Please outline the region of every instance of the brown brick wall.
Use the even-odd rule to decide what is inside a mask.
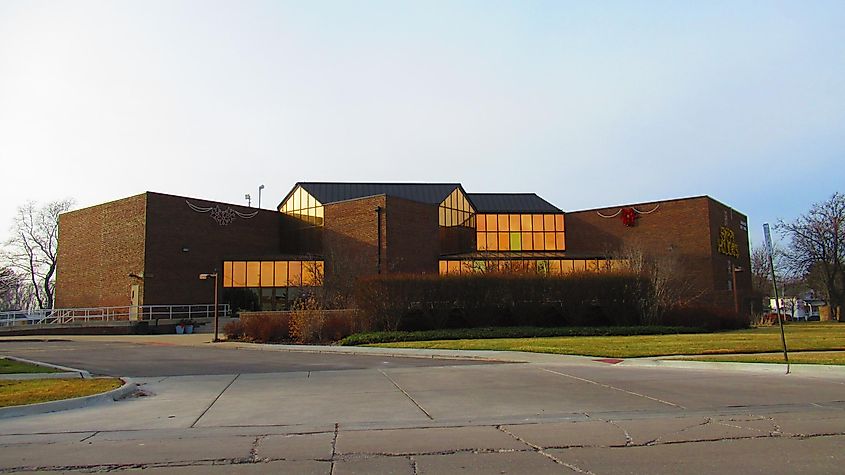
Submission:
[[[128,277],[129,273],[140,273],[144,271],[144,250],[146,194],[135,196],[63,214],[59,216],[59,240],[56,285],[56,308],[74,307],[125,306],[131,303],[130,288],[138,280]]]
[[[627,246],[637,248],[651,255],[675,254],[683,272],[687,275],[693,287],[689,296],[698,296],[699,303],[733,307],[733,295],[727,286],[728,258],[716,252],[719,229],[725,211],[730,216],[729,227],[734,230],[740,249],[740,265],[747,267],[749,260],[747,231],[741,229],[739,223],[746,220],[745,216],[708,197],[696,197],[684,199],[629,205],[600,209],[566,213],[566,238],[567,252],[574,255],[587,254],[612,255]],[[641,211],[649,211],[660,205],[654,213],[641,215],[633,227],[624,227],[620,217],[604,218],[598,214],[611,215],[617,212],[620,208],[634,206]],[[745,290],[750,288],[750,274],[737,274],[741,300],[746,298]]]
[[[386,248],[386,197],[382,195],[329,204],[324,206],[325,222],[323,230],[323,252],[326,262],[326,279],[340,278],[344,280],[354,279],[363,275],[376,274],[378,256],[377,251],[378,233],[376,208],[380,207],[382,211],[381,222],[382,244],[381,248],[382,270],[387,269]]]
[[[385,270],[389,272],[416,273],[437,273],[440,250],[438,213],[438,206],[416,202],[394,197],[387,197],[386,216],[386,243],[387,261]]]
[[[282,217],[277,211],[266,210],[156,193],[148,193],[146,264],[144,304],[167,304],[210,303],[213,298],[213,288],[210,282],[198,280],[198,274],[218,271],[222,277],[221,262],[226,259],[272,259],[280,254]],[[190,208],[186,200],[198,207],[218,207],[223,210],[231,209],[247,214],[258,212],[257,216],[247,219],[235,216],[229,224],[222,225],[215,221],[210,213],[200,213]]]
[[[750,312],[750,302],[752,287],[750,268],[750,249],[747,228],[747,217],[740,213],[714,200],[709,200],[710,212],[710,230],[712,242],[712,257],[713,292],[710,297],[714,304],[726,307],[734,307],[734,294],[729,283],[732,279],[732,267],[737,266],[744,269],[736,275],[739,302],[741,310]],[[721,226],[726,227],[734,232],[739,251],[740,258],[728,256],[718,252],[718,244]]]

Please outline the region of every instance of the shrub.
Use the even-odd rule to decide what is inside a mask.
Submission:
[[[238,340],[244,338],[244,327],[243,323],[239,320],[232,320],[224,325],[223,331],[226,336],[228,340]]]
[[[559,327],[555,328],[539,327],[498,327],[476,328],[448,329],[411,332],[402,331],[386,332],[356,333],[341,340],[339,344],[348,346],[395,342],[471,339],[510,338],[561,337],[570,336],[617,336],[701,333],[707,331],[701,328],[681,327],[647,326],[617,327]]]
[[[258,312],[250,313],[242,312],[240,318],[243,328],[243,338],[250,341],[259,342],[275,342],[286,341],[290,339],[290,315],[285,312]]]
[[[642,323],[642,303],[648,296],[649,283],[643,278],[633,274],[605,273],[582,273],[559,276],[483,274],[465,276],[385,275],[368,277],[360,280],[356,288],[355,300],[364,317],[375,330],[426,330],[430,329],[493,326],[637,325]]]
[[[290,335],[296,342],[306,344],[314,343],[323,341],[324,337],[323,333],[325,325],[326,315],[315,298],[310,296],[297,300],[294,304],[290,316],[289,324],[290,330]]]
[[[746,328],[750,326],[750,317],[739,314],[733,310],[718,307],[686,305],[688,306],[678,306],[671,308],[664,312],[661,318],[661,324],[671,326],[702,327],[710,331],[728,330]]]

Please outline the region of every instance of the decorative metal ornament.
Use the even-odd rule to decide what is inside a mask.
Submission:
[[[258,211],[250,213],[242,213],[230,207],[223,209],[218,205],[213,207],[201,207],[193,204],[187,200],[185,200],[188,206],[194,211],[200,213],[207,213],[221,226],[226,226],[232,223],[235,218],[249,219],[255,217],[258,213]]]
[[[636,225],[636,220],[640,218],[640,216],[650,214],[656,211],[660,206],[659,202],[654,208],[648,211],[641,211],[634,207],[620,208],[616,213],[609,215],[602,214],[601,212],[597,211],[595,212],[602,218],[610,219],[619,216],[623,224],[627,227],[632,227]]]

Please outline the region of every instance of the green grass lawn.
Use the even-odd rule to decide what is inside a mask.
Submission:
[[[568,337],[516,338],[424,341],[378,344],[379,347],[478,350],[504,350],[623,358],[676,355],[704,355],[742,353],[763,353],[781,351],[780,331],[778,326],[725,332],[696,334],[628,336]],[[785,327],[788,348],[792,351],[806,351],[845,350],[845,323],[792,323]]]
[[[686,358],[678,358],[678,359],[698,361],[742,362],[749,363],[784,363],[783,353],[767,353],[765,354],[727,355],[719,356],[701,356]],[[789,361],[793,364],[815,364],[838,365],[845,365],[845,351],[839,351],[835,352],[789,352]]]
[[[105,392],[119,387],[123,384],[121,380],[116,378],[97,378],[95,379],[46,379],[24,380],[0,380],[0,407],[4,407],[37,403],[86,396]]]
[[[60,371],[52,368],[9,360],[4,358],[0,358],[0,374],[10,374],[33,373],[55,373]]]

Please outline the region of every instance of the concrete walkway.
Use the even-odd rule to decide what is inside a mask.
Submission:
[[[0,471],[41,471],[48,473],[106,470],[151,473],[534,473],[835,473],[845,460],[845,377],[834,375],[793,375],[623,365],[591,358],[537,355],[543,359],[526,363],[484,363],[429,359],[425,366],[408,358],[405,366],[371,356],[281,351],[247,351],[200,343],[193,346],[104,342],[15,343],[1,348],[25,348],[55,358],[73,358],[80,351],[152,360],[163,355],[174,361],[189,361],[203,353],[209,374],[226,361],[261,372],[136,378],[142,391],[132,398],[95,407],[3,420],[0,438]],[[265,371],[274,365],[280,372]]]

